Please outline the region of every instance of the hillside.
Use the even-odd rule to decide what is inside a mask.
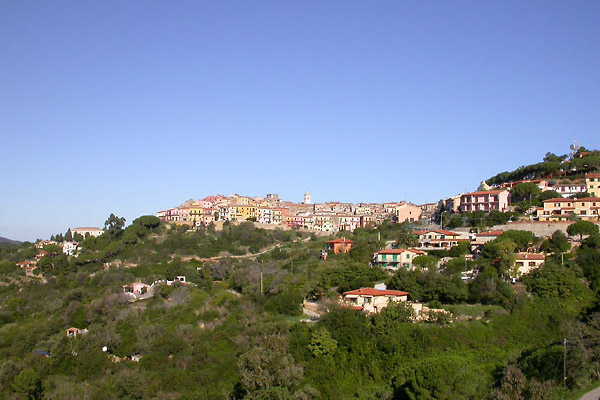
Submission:
[[[559,156],[553,153],[547,153],[541,162],[520,167],[512,171],[508,171],[502,172],[486,180],[486,183],[490,185],[499,185],[510,182],[535,179],[580,180],[584,178],[585,173],[600,170],[600,150],[589,150],[582,147],[572,148],[572,153]]]
[[[19,246],[22,242],[9,239],[8,238],[0,237],[0,247],[6,247],[15,246]]]
[[[469,246],[458,246],[415,258],[416,271],[400,270],[391,276],[381,268],[369,266],[374,254],[388,242],[414,247],[416,238],[407,224],[384,224],[377,228],[342,233],[353,245],[349,254],[330,254],[325,261],[319,257],[328,239],[296,231],[262,230],[250,223],[226,224],[221,232],[208,227],[195,230],[167,225],[145,215],[124,229],[116,224],[100,237],[84,239],[77,257],[60,254],[41,256],[31,277],[14,265],[38,253],[31,243],[0,252],[0,398],[107,399],[410,399],[562,398],[562,376],[554,371],[561,362],[563,337],[574,339],[568,350],[568,389],[587,386],[600,364],[593,346],[599,338],[596,290],[599,286],[600,235],[592,235],[573,251],[557,237],[544,241],[526,233],[510,232],[484,246],[481,257],[472,262],[463,258]],[[390,289],[409,291],[411,299],[453,312],[422,322],[411,322],[410,311],[399,304],[373,316],[338,305],[339,294],[384,281]],[[506,252],[533,247],[548,251],[547,266],[515,286],[505,281],[513,258]],[[317,321],[302,322],[301,300],[318,301],[328,312]],[[464,269],[477,269],[482,272],[470,283],[460,278]],[[135,282],[150,285],[137,295],[123,293]],[[67,328],[88,329],[75,337],[67,338]],[[185,275],[186,284],[165,282]],[[442,271],[434,267],[444,256],[447,261]],[[47,246],[48,253],[60,249]]]

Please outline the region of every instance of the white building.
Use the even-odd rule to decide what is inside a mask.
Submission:
[[[312,204],[312,201],[310,192],[307,191],[304,195],[304,204]]]
[[[72,256],[76,254],[78,243],[69,241],[65,241],[62,245],[62,250],[64,254]]]
[[[88,236],[98,237],[104,233],[105,232],[101,229],[96,227],[79,227],[75,228],[71,228],[71,233],[72,235],[79,234],[83,236],[84,238]]]

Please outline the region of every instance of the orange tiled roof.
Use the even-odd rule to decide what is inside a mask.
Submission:
[[[404,296],[409,294],[408,292],[393,290],[385,290],[370,288],[361,288],[356,290],[345,292],[343,294],[344,296],[349,295],[357,295],[378,296]]]

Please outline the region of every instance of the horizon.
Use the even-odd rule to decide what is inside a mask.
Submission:
[[[135,218],[215,193],[261,196],[275,192],[284,200],[300,202],[305,191],[310,191],[314,202],[387,202],[404,200],[421,205],[476,189],[480,182],[498,173],[543,160],[545,153],[566,154],[573,140],[590,149],[599,149],[600,83],[599,4],[556,1],[451,4],[439,1],[423,4],[322,2],[284,3],[269,1],[253,4],[235,1],[215,4],[108,1],[96,4],[60,2],[7,3],[0,18],[0,42],[7,59],[0,67],[4,79],[0,120],[4,195],[0,215],[0,236],[15,240],[45,239],[76,226],[102,226],[111,213],[126,218],[128,224]]]

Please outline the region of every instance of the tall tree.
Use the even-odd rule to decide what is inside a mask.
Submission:
[[[593,223],[589,221],[578,221],[568,226],[567,231],[570,236],[579,235],[580,241],[583,239],[583,235],[587,235],[589,236],[593,235],[597,235],[599,231],[598,226]]]
[[[107,220],[105,221],[104,230],[111,238],[115,238],[119,236],[122,232],[125,224],[126,219],[122,217],[118,217],[111,213]]]

